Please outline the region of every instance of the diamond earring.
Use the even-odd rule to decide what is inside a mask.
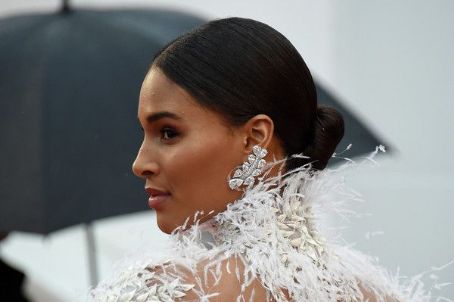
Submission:
[[[248,160],[242,164],[241,168],[239,168],[234,172],[234,176],[229,181],[229,187],[233,190],[238,190],[240,186],[244,185],[248,187],[248,188],[252,187],[255,181],[255,177],[261,174],[266,162],[263,158],[267,155],[267,149],[263,148],[256,144],[253,148],[253,152],[248,156]]]

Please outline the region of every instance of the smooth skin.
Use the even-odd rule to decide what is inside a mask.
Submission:
[[[144,139],[133,164],[133,173],[145,180],[145,186],[171,193],[170,197],[156,210],[158,227],[165,233],[170,233],[177,227],[183,224],[187,217],[191,217],[189,225],[194,222],[192,218],[196,211],[204,211],[204,215],[201,222],[226,209],[227,204],[240,198],[242,192],[229,189],[227,180],[237,166],[241,165],[252,151],[252,147],[257,144],[269,151],[265,160],[281,159],[285,156],[280,142],[274,135],[274,124],[269,116],[262,114],[254,116],[242,126],[234,127],[226,122],[222,115],[199,104],[189,93],[166,77],[158,67],[152,67],[145,78],[141,89],[138,110],[138,119],[144,131]],[[212,215],[206,215],[212,210]]]

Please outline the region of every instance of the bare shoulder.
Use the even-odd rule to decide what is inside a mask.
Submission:
[[[231,257],[219,260],[205,260],[198,263],[192,268],[174,263],[168,265],[158,266],[151,268],[156,276],[163,275],[172,278],[165,281],[174,284],[170,287],[175,289],[172,296],[173,301],[182,302],[196,301],[227,302],[245,301],[252,302],[275,302],[266,289],[262,285],[258,277],[247,271],[246,266],[241,258],[237,257]],[[376,293],[365,286],[359,280],[358,285],[361,292],[362,301],[367,302],[399,302],[399,300],[390,296],[384,297],[383,296],[377,297]],[[168,285],[160,284],[164,279],[159,277],[149,281],[148,286],[152,287],[157,283],[168,289]],[[292,301],[287,291],[282,288],[286,301]]]
[[[380,301],[387,302],[400,302],[396,299],[391,297],[385,297],[385,300],[379,300],[375,294],[371,291],[367,289],[359,283],[359,287],[363,296],[364,301],[371,302],[382,302]]]
[[[197,264],[197,268],[195,272],[186,269],[179,269],[184,274],[183,279],[185,283],[195,285],[192,289],[188,291],[184,297],[179,298],[178,302],[189,301],[199,301],[201,297],[206,297],[211,302],[233,302],[237,301],[238,297],[242,296],[242,301],[274,301],[267,297],[267,292],[258,279],[245,271],[245,266],[243,262],[240,258],[233,257],[217,261],[205,260]]]

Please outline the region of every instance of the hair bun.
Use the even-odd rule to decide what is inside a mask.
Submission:
[[[334,152],[336,147],[344,135],[344,121],[342,116],[336,109],[326,106],[318,106],[314,126],[314,134],[312,143],[306,147],[303,153],[310,157],[310,161],[314,169],[321,170],[325,168],[329,160]]]

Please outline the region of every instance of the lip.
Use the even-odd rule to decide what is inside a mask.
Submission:
[[[170,199],[171,194],[168,192],[153,188],[149,187],[148,187],[144,189],[148,194],[150,196],[148,200],[148,204],[149,208],[152,208],[156,210],[162,209],[163,204]]]

